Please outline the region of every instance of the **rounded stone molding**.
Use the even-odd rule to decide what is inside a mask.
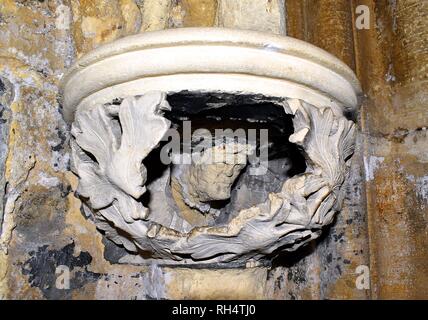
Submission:
[[[73,170],[79,177],[78,193],[86,204],[86,212],[109,239],[137,254],[131,262],[146,263],[156,258],[167,264],[215,264],[256,266],[260,262],[269,261],[283,251],[293,251],[320,235],[323,227],[332,222],[335,214],[340,210],[344,194],[342,189],[354,147],[355,125],[343,113],[357,109],[360,86],[354,74],[346,65],[325,51],[299,40],[256,32],[213,28],[187,28],[154,32],[128,37],[96,49],[78,61],[64,78],[62,84],[64,115],[72,124],[72,154]],[[147,172],[151,170],[142,162],[159,144],[172,124],[163,114],[172,110],[167,100],[168,95],[182,92],[196,92],[208,95],[222,93],[239,96],[252,96],[269,101],[283,110],[283,115],[291,117],[294,131],[288,138],[289,142],[300,147],[306,162],[305,171],[283,180],[279,191],[269,193],[265,201],[233,213],[230,219],[219,224],[195,225],[191,228],[174,228],[172,224],[163,224],[152,217],[149,209],[142,203],[141,198],[146,192]],[[165,181],[180,186],[185,192],[183,204],[204,212],[210,212],[204,201],[218,198],[211,194],[203,173],[209,167],[193,167],[181,170],[175,180],[169,176]],[[195,200],[203,192],[202,205]],[[228,177],[240,175],[237,171]]]
[[[252,31],[220,28],[179,28],[145,33],[126,37],[100,47],[87,54],[74,64],[63,78],[62,87],[64,117],[72,122],[75,110],[83,110],[99,103],[106,103],[116,98],[140,95],[153,90],[161,90],[168,93],[184,91],[225,92],[240,94],[258,94],[268,97],[286,97],[304,100],[316,106],[330,105],[336,109],[356,109],[358,101],[357,96],[361,91],[359,83],[353,72],[341,61],[332,55],[321,49],[298,39]]]

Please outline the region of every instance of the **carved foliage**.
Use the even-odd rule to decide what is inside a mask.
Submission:
[[[78,115],[72,130],[75,140],[72,145],[75,170],[80,179],[78,194],[87,199],[100,228],[115,242],[124,245],[129,251],[139,249],[152,252],[154,257],[202,263],[213,262],[244,262],[249,259],[260,260],[284,250],[292,251],[319,235],[323,226],[331,222],[335,214],[340,208],[342,200],[341,187],[346,176],[347,162],[353,151],[355,130],[354,124],[342,116],[336,116],[330,107],[319,108],[291,98],[285,112],[294,114],[293,122],[295,133],[288,139],[302,148],[307,161],[307,169],[305,173],[295,176],[284,182],[281,192],[270,194],[266,202],[240,212],[225,226],[195,228],[188,233],[180,233],[150,221],[146,210],[137,199],[145,192],[146,169],[141,162],[161,139],[171,124],[158,113],[169,106],[161,93],[151,93],[139,98],[126,98],[117,109],[100,106]],[[122,127],[122,131],[113,130],[116,114]],[[86,154],[92,154],[96,161]]]
[[[141,97],[132,97],[123,100],[118,110],[118,114],[114,111],[108,110],[104,105],[99,105],[88,111],[80,114],[73,123],[72,134],[75,139],[72,143],[72,156],[75,172],[80,178],[77,192],[83,197],[89,199],[90,205],[93,209],[98,210],[113,205],[128,224],[147,217],[147,210],[137,200],[145,191],[146,169],[141,162],[159,142],[171,124],[159,113],[169,107],[162,93],[151,93]],[[112,124],[115,116],[120,117],[121,133],[116,133]],[[91,159],[89,155],[93,156],[97,160]]]

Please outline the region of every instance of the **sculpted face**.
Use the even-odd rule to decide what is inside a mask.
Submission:
[[[233,184],[241,171],[246,166],[247,160],[247,156],[250,149],[249,145],[240,143],[233,141],[219,144],[205,150],[189,168],[189,181],[192,185],[193,196],[200,202],[205,202],[219,200],[225,200],[230,198],[231,189]]]
[[[172,180],[180,185],[179,191],[184,202],[191,207],[205,213],[210,210],[210,201],[226,200],[230,198],[232,186],[242,170],[247,165],[247,157],[254,149],[249,145],[232,141],[221,143],[214,146],[210,146],[199,152],[195,151],[192,155],[192,164],[186,164],[176,165],[172,172]]]
[[[245,166],[245,164],[230,164],[221,162],[219,163],[195,165],[191,170],[198,183],[194,191],[196,192],[200,201],[203,202],[215,200],[225,200],[230,198],[231,188],[236,179],[241,171]]]

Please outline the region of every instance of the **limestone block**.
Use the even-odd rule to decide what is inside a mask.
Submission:
[[[159,6],[159,2],[152,9],[150,1],[144,1],[147,10],[140,10],[140,8],[134,0],[115,0],[97,1],[71,0],[71,5],[72,21],[71,28],[75,47],[78,57],[103,43],[112,41],[122,36],[138,33],[142,29],[146,30],[143,20],[150,24],[150,19],[160,20],[160,16],[156,16],[157,12],[155,9]],[[143,17],[145,12],[147,17]]]
[[[128,35],[138,33],[141,27],[142,21],[142,17],[140,9],[137,5],[134,0],[119,0],[119,2],[124,23],[124,33]]]
[[[148,31],[152,31],[161,30],[165,29],[168,25],[168,19],[172,1],[170,0],[144,0],[142,8],[142,19],[141,32]]]
[[[285,35],[285,9],[283,0],[244,0],[240,1],[230,0],[218,0],[218,6],[217,25],[220,27],[225,27],[241,29],[261,31]]]
[[[267,276],[267,268],[232,269],[216,270],[203,269],[197,270],[181,268],[167,268],[165,271],[167,276],[166,289],[166,294],[169,299],[242,299],[266,299],[265,287]]]
[[[185,27],[209,27],[214,26],[217,10],[218,5],[217,0],[183,0],[183,6],[185,11],[184,24]]]

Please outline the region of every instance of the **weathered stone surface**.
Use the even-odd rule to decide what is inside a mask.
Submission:
[[[100,44],[114,40],[123,35],[126,29],[132,29],[132,23],[125,25],[121,12],[121,3],[116,0],[109,0],[100,2],[80,0],[71,0],[71,5],[72,17],[71,26],[75,48],[78,56],[88,52]],[[122,8],[127,9],[127,5],[123,2]]]
[[[356,33],[356,51],[357,69],[368,97],[363,105],[361,120],[365,143],[364,151],[367,197],[367,213],[370,244],[370,261],[372,298],[426,298],[428,293],[427,265],[420,262],[428,260],[427,243],[427,208],[426,163],[427,86],[426,77],[427,55],[426,34],[428,30],[426,1],[404,1],[390,2],[363,1],[371,10],[371,29]]]
[[[354,70],[355,66],[354,59],[354,48],[352,28],[352,12],[350,2],[342,0],[318,0],[314,1],[310,0],[300,1],[291,0],[286,2],[287,18],[287,34],[294,37],[310,42],[324,49],[338,57]]]
[[[172,4],[172,0],[145,0],[142,5],[142,19],[141,32],[148,31],[152,31],[161,30],[167,28],[169,15]]]
[[[128,35],[136,33],[140,31],[142,23],[142,18],[140,9],[134,0],[120,0],[119,4],[120,4],[121,11],[124,22],[124,33]]]
[[[67,184],[63,183],[63,172],[68,168],[68,156],[61,150],[66,139],[65,133],[65,126],[59,113],[54,86],[49,86],[41,75],[30,67],[13,58],[8,59],[2,58],[0,62],[0,73],[14,86],[15,97],[10,106],[8,153],[6,159],[4,177],[6,183],[5,200],[1,238],[0,242],[4,253],[8,252],[8,262],[4,266],[12,273],[7,275],[7,283],[19,285],[18,276],[11,276],[18,270],[7,266],[13,266],[13,261],[25,258],[26,251],[34,249],[29,243],[37,244],[44,241],[39,237],[27,243],[24,239],[17,242],[17,236],[26,237],[32,237],[38,234],[37,228],[48,228],[40,232],[45,235],[52,231],[48,226],[54,226],[56,222],[51,225],[46,221],[56,221],[64,215],[66,210],[66,203],[63,197],[68,193]],[[29,106],[37,106],[35,109]]]
[[[185,11],[184,22],[184,27],[209,27],[214,26],[217,10],[218,5],[217,0],[183,0],[183,7]]]
[[[217,0],[218,12],[214,12],[215,1],[204,1],[200,7],[197,1],[152,1],[110,0],[93,2],[80,0],[26,1],[2,0],[0,4],[0,136],[0,186],[3,205],[0,221],[0,298],[148,299],[153,298],[237,298],[273,297],[283,299],[322,298],[424,298],[428,297],[427,260],[427,146],[426,129],[428,121],[427,104],[427,2],[413,0],[391,1],[360,0],[347,12],[348,1],[307,1],[286,0],[287,18],[281,18],[285,11],[274,1]],[[253,29],[284,34],[286,20],[288,34],[298,38],[312,41],[354,66],[368,98],[360,111],[361,141],[351,170],[344,209],[327,237],[277,264],[269,273],[260,268],[242,270],[209,270],[191,271],[187,269],[133,266],[107,262],[104,256],[104,244],[93,224],[81,212],[81,204],[71,191],[76,189],[77,180],[68,170],[67,129],[62,121],[57,100],[57,82],[74,59],[101,44],[128,34],[172,27],[211,25],[215,14],[218,26]],[[59,291],[52,287],[56,266],[62,263],[72,267],[72,290]],[[368,5],[371,15],[371,28],[367,30],[352,30],[351,16],[357,4]],[[372,287],[369,291],[355,289],[355,266],[370,265]],[[40,275],[43,271],[47,279],[42,281]]]
[[[305,1],[299,0],[285,0],[286,20],[286,30],[287,35],[303,40],[305,40],[306,31],[305,20],[305,7],[304,5]]]
[[[243,270],[237,269],[213,270],[201,269],[196,272],[192,269],[186,269],[166,269],[167,280],[166,285],[166,294],[171,299],[262,299],[266,298],[265,289],[266,291],[267,270],[264,268],[251,268]]]
[[[283,0],[245,0],[241,1],[227,0],[218,0],[217,26],[223,27],[252,30],[269,32],[277,34],[286,34],[285,17],[285,9]]]
[[[28,259],[27,253],[42,243],[36,241],[32,244],[25,242],[25,237],[33,237],[37,235],[39,227],[47,228],[48,233],[53,231],[46,226],[52,226],[56,223],[48,224],[58,215],[59,220],[66,210],[66,202],[63,197],[68,193],[66,184],[63,180],[63,174],[68,168],[68,157],[63,149],[66,144],[66,128],[58,108],[56,83],[62,74],[64,67],[68,66],[73,56],[73,51],[66,25],[67,9],[59,2],[44,3],[33,1],[24,4],[14,1],[2,1],[0,8],[2,19],[0,25],[0,77],[3,83],[2,91],[2,129],[7,140],[7,151],[2,156],[2,190],[5,190],[4,198],[4,209],[0,219],[2,223],[0,241],[1,250],[0,279],[0,297],[41,297],[40,292],[30,286],[25,277],[15,265]],[[48,241],[55,243],[53,238]]]
[[[398,85],[407,85],[412,86],[417,82],[428,81],[428,1],[406,0],[408,1],[399,1],[390,4],[389,10],[392,17],[392,30],[394,38],[392,54],[393,62],[393,67],[395,80]]]

